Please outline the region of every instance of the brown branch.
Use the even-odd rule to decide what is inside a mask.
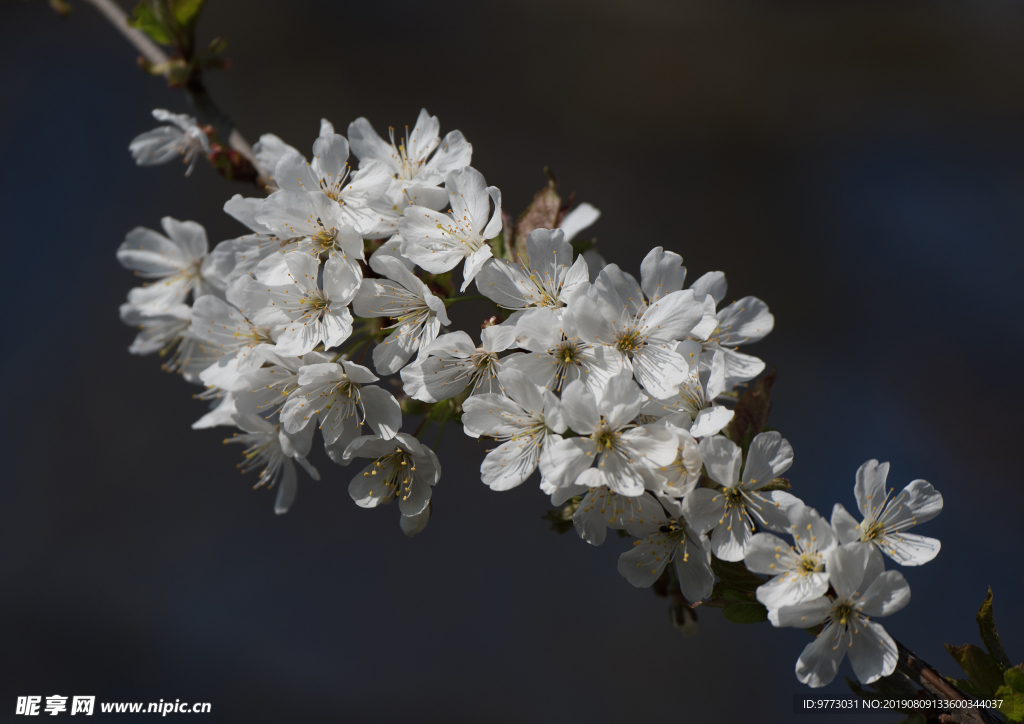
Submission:
[[[898,651],[897,670],[927,691],[941,700],[969,700],[973,699],[949,681],[930,665],[896,640]],[[966,708],[953,708],[949,710],[952,721],[958,724],[1002,724],[1002,720],[986,708]]]
[[[248,161],[257,172],[256,185],[265,191],[270,185],[270,179],[265,170],[259,166],[249,143],[226,115],[214,103],[197,75],[184,87],[202,120],[214,127],[221,138],[226,138],[228,145]],[[128,15],[112,0],[85,0],[96,8],[135,48],[150,65],[166,64],[170,59],[166,52],[142,31],[130,25]]]

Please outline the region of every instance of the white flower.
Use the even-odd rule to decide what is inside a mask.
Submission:
[[[442,335],[429,344],[422,346],[419,359],[401,370],[405,393],[414,399],[426,402],[433,402],[454,397],[471,385],[471,395],[502,392],[497,376],[505,360],[499,361],[497,354],[515,344],[515,327],[495,325],[481,331],[481,346],[476,346],[466,332],[458,331]]]
[[[319,257],[300,252],[289,252],[284,255],[289,272],[289,284],[265,287],[269,304],[256,313],[254,321],[271,326],[283,324],[284,329],[276,340],[277,354],[296,357],[311,351],[321,343],[326,350],[339,345],[351,335],[353,319],[347,307],[355,296],[362,278],[359,270],[335,257],[328,261],[323,270],[322,287],[319,281],[320,271]]]
[[[653,470],[653,476],[657,484],[652,488],[655,493],[673,498],[681,498],[688,494],[695,489],[700,480],[703,467],[703,460],[697,442],[690,433],[683,429],[676,428],[672,429],[678,441],[677,453],[674,461],[666,465]]]
[[[694,437],[703,438],[717,434],[733,419],[734,411],[714,404],[714,399],[725,390],[724,357],[721,351],[717,351],[708,370],[702,372],[700,363],[702,348],[698,342],[688,340],[677,344],[676,351],[685,361],[688,367],[686,376],[678,385],[679,391],[676,395],[663,400],[655,399],[648,400],[641,409],[641,413],[664,421],[674,427],[686,430]]]
[[[406,135],[396,143],[394,129],[390,129],[390,144],[380,137],[366,118],[360,117],[349,125],[348,134],[353,152],[360,160],[360,168],[374,161],[382,162],[390,171],[394,179],[388,195],[403,208],[409,205],[418,205],[436,209],[442,208],[447,200],[446,194],[439,189],[429,188],[441,185],[449,172],[470,165],[473,148],[458,130],[451,131],[441,140],[439,134],[440,124],[436,116],[431,116],[422,108],[411,133],[406,126]]]
[[[314,480],[320,480],[319,472],[304,458],[311,446],[311,434],[299,437],[290,436],[282,430],[280,424],[271,424],[258,415],[235,415],[232,421],[246,433],[225,439],[223,443],[239,443],[246,446],[244,453],[246,460],[238,465],[243,473],[262,468],[254,488],[279,486],[274,511],[280,515],[288,511],[297,494],[297,476],[293,459],[301,465]]]
[[[278,414],[289,397],[299,389],[298,379],[299,371],[304,365],[330,362],[334,355],[320,352],[310,352],[300,357],[280,356],[275,350],[263,350],[262,354],[267,364],[257,369],[244,371],[241,375],[243,381],[234,389],[235,404],[241,414],[257,414],[267,419],[272,419]]]
[[[198,298],[192,307],[192,323],[190,331],[195,337],[221,351],[224,355],[215,363],[223,367],[234,359],[237,371],[256,368],[262,364],[263,358],[260,347],[271,342],[270,327],[254,324],[236,305],[211,295]],[[238,282],[246,282],[247,278],[242,277]],[[239,287],[237,281],[233,288]],[[232,294],[233,298],[238,301],[237,297]]]
[[[770,313],[766,304],[755,297],[747,296],[717,311],[714,310],[726,294],[726,282],[723,272],[710,272],[696,281],[691,287],[699,300],[703,298],[706,309],[706,317],[691,335],[703,344],[702,367],[708,367],[715,352],[722,351],[725,359],[725,390],[730,392],[738,383],[755,379],[765,368],[765,363],[757,357],[738,352],[735,347],[758,342],[771,332],[774,326],[774,316]]]
[[[285,142],[276,134],[262,134],[258,140],[253,146],[253,152],[259,166],[267,172],[272,180],[278,163],[285,155],[293,153],[301,155],[298,149]],[[319,136],[333,135],[335,131],[333,124],[326,119],[321,119],[320,124]]]
[[[158,127],[135,137],[129,145],[129,149],[138,166],[156,165],[166,163],[180,156],[188,166],[185,175],[189,176],[193,170],[199,153],[209,154],[211,150],[208,137],[198,126],[195,118],[184,114],[175,114],[163,109],[154,109],[151,114],[158,120],[173,124]]]
[[[222,360],[228,353],[218,345],[211,344],[199,338],[194,332],[191,323],[179,339],[173,353],[169,353],[169,359],[160,367],[165,371],[178,373],[188,382],[192,384],[204,384],[200,375],[212,365]]]
[[[761,532],[754,535],[747,546],[745,565],[750,571],[771,576],[770,580],[756,589],[757,599],[770,610],[795,605],[826,594],[829,586],[829,575],[825,567],[827,554],[839,544],[832,528],[814,509],[804,505],[794,505],[787,511],[788,531],[793,537],[795,545],[791,546],[774,534]]]
[[[451,214],[441,214],[424,206],[409,206],[398,227],[404,242],[402,249],[403,254],[427,271],[435,274],[449,271],[465,259],[466,263],[463,272],[464,281],[461,290],[465,290],[492,253],[488,240],[498,235],[502,228],[500,191],[495,187],[488,187],[480,172],[468,166],[448,173],[445,182],[451,208]],[[494,203],[494,211],[490,214],[490,201]]]
[[[443,301],[431,293],[426,285],[394,257],[382,256],[375,258],[375,271],[385,275],[392,283],[374,279],[363,280],[352,302],[353,309],[359,317],[389,317],[395,319],[392,333],[373,350],[374,367],[382,375],[397,373],[421,347],[433,341],[437,336],[441,326],[450,324]]]
[[[913,480],[896,498],[888,499],[895,489],[886,490],[886,480],[889,469],[889,462],[879,464],[877,460],[870,460],[858,468],[854,492],[863,520],[860,524],[838,502],[833,509],[832,521],[841,542],[845,544],[854,541],[874,546],[901,565],[915,566],[930,562],[941,549],[940,540],[906,532],[909,528],[933,518],[941,512],[943,505],[943,496],[924,480]]]
[[[365,436],[352,442],[344,453],[347,461],[355,457],[374,458],[373,462],[351,480],[348,493],[360,507],[371,508],[390,503],[397,499],[402,515],[408,517],[415,516],[426,510],[432,494],[432,487],[438,482],[441,472],[440,464],[434,452],[414,437],[405,433],[399,433],[390,439]]]
[[[348,163],[349,145],[345,137],[334,133],[328,133],[317,138],[313,145],[313,160],[309,163],[298,153],[285,153],[275,166],[274,177],[281,191],[268,198],[265,216],[270,214],[270,210],[285,202],[286,196],[271,204],[278,195],[310,193],[333,202],[341,226],[350,226],[363,235],[372,236],[377,232],[382,220],[379,211],[372,207],[385,196],[392,181],[388,168],[382,163],[375,161],[365,165],[357,172],[351,175]],[[279,228],[265,219],[259,219],[281,232]]]
[[[573,515],[573,522],[577,532],[584,540],[593,545],[601,545],[606,540],[607,529],[625,530],[641,537],[645,536],[651,531],[644,527],[654,521],[663,522],[666,518],[663,508],[648,491],[637,497],[625,497],[606,488],[590,488],[584,496]]]
[[[708,477],[722,486],[722,490],[699,488],[688,494],[683,503],[687,518],[702,532],[712,531],[711,544],[715,556],[726,561],[738,561],[744,559],[754,528],[762,526],[781,531],[787,526],[786,509],[799,501],[793,495],[779,491],[773,492],[770,497],[756,492],[792,466],[793,450],[789,443],[777,431],[756,435],[750,445],[741,477],[742,452],[739,446],[721,435],[705,438],[700,443],[699,447]]]
[[[633,548],[620,556],[617,569],[629,582],[638,587],[649,587],[657,580],[668,563],[673,562],[682,595],[690,602],[698,601],[711,595],[714,584],[714,576],[710,567],[711,555],[707,538],[691,525],[676,501],[662,500],[670,512],[645,524],[646,532],[633,532],[642,536],[642,540],[634,541]]]
[[[466,434],[472,437],[486,436],[503,443],[488,453],[481,467],[482,481],[493,490],[507,490],[522,484],[541,465],[543,475],[549,463],[552,446],[562,440],[560,434],[566,430],[558,400],[551,392],[541,389],[525,376],[516,371],[501,371],[498,376],[506,396],[490,393],[470,397],[464,403],[462,421]]]
[[[117,251],[118,262],[141,278],[151,280],[159,280],[130,290],[128,302],[145,314],[161,314],[186,301],[190,291],[195,299],[205,295],[224,296],[225,281],[218,276],[213,260],[207,256],[208,245],[205,229],[194,221],[179,221],[170,217],[164,217],[161,222],[167,236],[143,227],[137,227],[130,231]]]
[[[563,391],[561,408],[564,422],[581,437],[572,437],[555,444],[552,449],[553,468],[545,473],[545,478],[557,488],[588,488],[607,487],[624,496],[640,496],[650,475],[650,468],[667,465],[675,459],[677,447],[676,435],[664,427],[649,425],[636,425],[634,421],[643,402],[643,395],[629,376],[621,375],[610,379],[599,400],[580,380],[569,383]],[[596,459],[598,467],[591,467]]]
[[[278,236],[266,225],[256,220],[256,216],[260,211],[264,198],[246,198],[236,194],[224,204],[224,211],[244,225],[253,232],[236,238],[220,242],[211,253],[218,274],[229,283],[238,277],[250,275],[261,261],[275,252],[297,248],[302,238],[291,238]],[[313,242],[308,242],[310,250]]]
[[[501,307],[520,310],[530,307],[563,308],[571,296],[589,280],[586,263],[581,255],[573,263],[573,250],[561,229],[536,229],[529,234],[526,241],[527,256],[515,264],[499,259],[488,259],[475,279],[478,290]]]
[[[622,356],[639,383],[654,397],[662,399],[677,395],[678,386],[687,376],[688,363],[676,350],[676,342],[683,340],[704,316],[703,306],[695,300],[692,290],[675,291],[664,295],[652,297],[648,305],[634,279],[613,264],[604,268],[593,285],[583,293],[575,295],[570,302],[570,308],[581,337],[589,343],[606,345]],[[654,293],[661,288],[656,285]]]
[[[126,324],[138,328],[139,332],[128,350],[131,354],[145,355],[160,351],[161,357],[168,352],[179,342],[191,323],[191,307],[186,304],[178,304],[168,308],[165,313],[147,314],[130,303],[125,303],[119,308],[120,318]]]
[[[837,594],[833,601],[824,596],[769,612],[769,618],[774,625],[807,628],[824,625],[816,639],[804,649],[796,665],[796,675],[801,682],[815,688],[826,686],[833,680],[846,653],[860,683],[869,684],[893,673],[897,663],[897,646],[882,626],[870,619],[889,615],[903,608],[910,601],[910,588],[899,571],[883,571],[882,558],[868,546],[846,545],[832,550],[826,557],[829,579]]]
[[[191,425],[191,429],[207,429],[219,426],[236,426],[235,417],[238,413],[233,395],[219,388],[209,388],[202,393],[194,397],[211,402],[211,410]]]
[[[554,391],[560,391],[570,382],[580,379],[596,393],[605,387],[609,379],[622,373],[625,368],[625,360],[619,353],[602,344],[595,345],[580,336],[572,315],[564,311],[560,313],[548,308],[526,310],[515,324],[516,344],[530,353],[508,357],[503,364],[521,371],[542,387]]]
[[[360,234],[341,213],[341,206],[322,193],[300,191],[294,192],[284,190],[275,193],[262,202],[259,213],[255,215],[256,222],[264,225],[280,238],[289,240],[255,266],[254,273],[264,284],[286,284],[288,269],[283,252],[293,250],[318,256],[322,254],[337,255],[346,263],[355,266],[363,259],[363,244]]]
[[[339,363],[320,363],[303,366],[298,375],[299,390],[290,395],[281,412],[281,420],[287,433],[296,434],[315,421],[319,423],[328,452],[337,463],[348,464],[343,456],[348,445],[362,434],[362,425],[368,425],[376,436],[386,439],[393,439],[401,425],[401,410],[399,404],[391,394],[379,387],[366,385],[379,379],[366,368],[346,360]]]

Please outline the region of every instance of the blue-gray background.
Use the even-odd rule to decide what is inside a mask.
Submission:
[[[682,253],[693,278],[711,269],[727,271],[731,298],[754,293],[778,315],[775,332],[755,350],[779,371],[772,422],[794,444],[796,492],[827,514],[835,500],[851,507],[854,470],[869,457],[890,461],[896,487],[922,476],[944,493],[946,510],[920,531],[943,539],[936,562],[904,571],[914,591],[910,607],[883,622],[888,630],[948,674],[960,674],[941,644],[978,640],[973,614],[991,584],[1005,644],[1015,662],[1024,659],[1022,608],[1021,360],[1024,346],[1020,299],[1024,216],[1024,6],[1013,2],[675,2],[671,0],[389,3],[210,1],[199,36],[227,35],[233,68],[208,78],[213,93],[251,139],[271,130],[306,151],[325,115],[339,127],[364,114],[380,129],[412,123],[422,105],[474,142],[474,162],[516,213],[543,182],[542,166],[605,213],[594,232],[606,257],[635,272],[646,249],[658,244]],[[216,721],[522,721],[792,720],[792,695],[812,693],[794,680],[793,665],[808,637],[799,631],[727,624],[718,611],[702,612],[700,636],[686,640],[669,627],[665,603],[617,574],[618,538],[599,548],[548,531],[535,481],[503,494],[488,492],[476,475],[483,448],[451,428],[439,449],[445,467],[429,528],[414,540],[399,533],[396,509],[359,510],[345,492],[350,473],[316,454],[324,480],[304,482],[292,512],[276,518],[270,492],[253,492],[234,469],[239,449],[220,445],[225,430],[190,431],[205,408],[184,382],[125,352],[134,332],[118,323],[117,307],[135,280],[115,262],[114,251],[128,229],[170,216],[203,222],[213,242],[242,233],[220,206],[243,187],[225,182],[203,163],[188,180],[177,165],[138,170],[126,151],[132,136],[153,126],[150,108],[188,111],[182,96],[135,68],[133,50],[84,3],[63,23],[41,1],[0,3],[0,220],[3,230],[3,463],[0,487],[0,718],[9,717],[17,694],[93,694],[106,701],[210,700]],[[898,717],[881,713],[839,718],[883,723]],[[822,694],[848,696],[841,679]]]

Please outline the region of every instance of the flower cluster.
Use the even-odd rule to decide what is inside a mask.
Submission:
[[[903,565],[920,565],[938,554],[939,542],[906,531],[941,512],[942,498],[928,483],[917,479],[894,498],[886,487],[888,465],[870,461],[858,470],[855,491],[861,522],[837,504],[829,522],[791,493],[784,475],[793,463],[793,446],[778,432],[756,428],[737,435],[737,391],[765,371],[762,360],[737,350],[771,333],[775,319],[764,302],[749,296],[727,305],[725,274],[711,271],[689,284],[680,255],[656,246],[642,261],[639,280],[573,241],[599,214],[592,206],[561,207],[546,225],[511,225],[502,211],[501,193],[471,166],[472,147],[458,130],[441,137],[439,121],[424,110],[403,137],[381,138],[364,117],[349,125],[347,139],[325,120],[308,157],[275,136],[265,135],[253,151],[276,185],[267,198],[232,197],[223,208],[249,230],[209,251],[205,231],[197,223],[163,219],[164,234],[137,227],[118,250],[119,261],[148,282],[130,291],[120,315],[140,330],[129,351],[165,355],[165,367],[202,386],[212,408],[193,427],[234,426],[242,431],[226,441],[245,444],[243,471],[260,470],[257,486],[278,487],[275,511],[285,513],[298,492],[296,463],[315,480],[320,476],[308,460],[317,428],[329,459],[345,467],[357,456],[370,462],[350,480],[349,493],[358,506],[371,508],[397,501],[402,529],[411,536],[425,528],[442,468],[434,451],[419,441],[429,424],[461,423],[465,435],[494,441],[481,466],[481,481],[498,492],[519,486],[539,471],[540,489],[567,512],[582,539],[600,546],[611,528],[636,539],[617,564],[622,576],[639,588],[668,580],[689,607],[735,595],[724,586],[723,566],[739,566],[761,584],[750,592],[774,625],[816,630],[796,666],[799,680],[814,687],[830,683],[847,651],[858,679],[867,684],[894,672],[897,645],[873,618],[895,613],[909,601],[909,587],[899,571],[884,571],[883,554]],[[131,148],[141,164],[197,153],[188,119],[137,138]],[[447,310],[472,285],[494,307],[477,335],[453,329]],[[414,433],[402,432],[404,414],[422,417]]]

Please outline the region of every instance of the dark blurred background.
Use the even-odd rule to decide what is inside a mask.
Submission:
[[[732,299],[751,293],[767,300],[778,319],[774,333],[754,350],[779,371],[772,422],[795,446],[794,491],[827,515],[836,500],[853,509],[854,471],[869,457],[892,461],[892,485],[924,477],[944,493],[946,510],[919,531],[944,541],[934,564],[903,570],[914,591],[911,606],[882,622],[890,632],[948,675],[962,675],[941,644],[979,641],[973,615],[991,584],[1004,643],[1015,662],[1024,658],[1020,436],[1024,201],[1024,6],[1017,2],[680,2],[671,0],[387,3],[210,0],[198,30],[201,42],[225,34],[233,68],[207,76],[213,94],[251,140],[272,131],[307,153],[323,115],[343,129],[362,114],[380,130],[412,123],[423,105],[474,143],[473,161],[516,214],[544,182],[543,166],[604,213],[593,231],[606,258],[634,271],[654,244],[683,253],[692,279],[709,270],[727,271]],[[11,716],[16,695],[94,694],[102,701],[210,700],[215,721],[792,721],[792,695],[851,696],[841,679],[818,694],[797,683],[792,668],[808,637],[800,631],[728,624],[717,610],[701,611],[699,636],[687,640],[670,627],[665,601],[630,586],[615,570],[624,542],[612,537],[600,549],[549,531],[536,481],[499,495],[478,482],[483,446],[449,429],[439,450],[444,466],[429,527],[415,540],[401,535],[396,509],[360,510],[346,494],[351,473],[314,454],[324,480],[304,480],[291,513],[274,516],[273,496],[234,471],[240,449],[219,444],[228,429],[191,431],[205,407],[183,381],[125,352],[135,332],[119,323],[116,309],[135,280],[113,257],[127,230],[170,216],[201,221],[215,242],[243,232],[220,208],[232,194],[252,190],[223,180],[205,163],[187,180],[178,164],[138,170],[126,150],[131,137],[154,126],[152,107],[189,112],[184,96],[138,70],[133,49],[84,2],[63,22],[41,1],[0,3],[0,217],[4,230],[3,471],[0,504],[0,718]],[[800,721],[896,721],[898,714],[799,716]]]

